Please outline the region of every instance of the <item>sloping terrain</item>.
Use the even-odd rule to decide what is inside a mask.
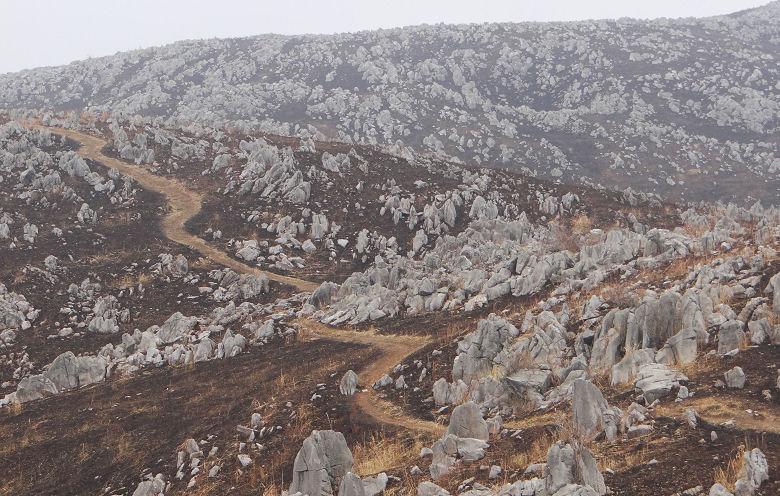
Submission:
[[[663,193],[690,200],[778,202],[778,68],[780,4],[773,2],[763,7],[720,17],[649,21],[629,19],[555,23],[436,25],[328,36],[260,36],[250,38],[192,41],[0,76],[0,106],[66,110],[94,110],[170,118],[182,123],[204,122],[289,135],[335,138],[344,142],[408,146],[440,156],[452,156],[469,163],[504,168],[546,178]]]
[[[168,493],[278,494],[300,469],[294,454],[314,429],[341,431],[364,483],[391,493],[441,486],[452,492],[545,491],[554,462],[547,450],[559,439],[586,443],[613,494],[672,494],[719,481],[731,487],[740,476],[742,453],[758,447],[768,460],[768,478],[756,494],[772,494],[778,484],[778,321],[780,216],[775,208],[703,205],[685,210],[644,195],[609,193],[427,159],[401,149],[402,157],[365,147],[196,126],[168,128],[141,118],[108,120],[86,115],[79,121],[49,117],[76,129],[28,130],[13,121],[3,125],[2,224],[3,393],[0,430],[9,441],[0,452],[5,494],[131,494],[158,485]],[[489,446],[442,457],[440,439],[460,403],[476,404],[490,424]],[[592,433],[578,410],[584,403],[601,417]],[[357,372],[354,397],[343,394],[345,382],[349,368]],[[723,373],[736,367],[745,375],[744,385]],[[604,399],[579,395],[592,386]],[[426,445],[434,447],[434,455],[419,456]]]
[[[713,18],[416,27],[341,35],[194,41],[0,76],[0,176],[0,495],[85,494],[153,496],[188,494],[495,496],[766,496],[780,491],[780,165],[778,146],[778,53],[780,2],[756,9]]]

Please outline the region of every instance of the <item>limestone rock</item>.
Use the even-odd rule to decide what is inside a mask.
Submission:
[[[445,434],[451,434],[461,438],[473,438],[485,441],[489,439],[488,427],[481,414],[479,407],[474,403],[470,401],[455,408],[451,416],[449,425]]]
[[[352,472],[348,472],[341,481],[338,492],[338,496],[365,496],[365,493],[361,479]]]
[[[356,373],[352,370],[348,370],[344,375],[341,380],[339,386],[340,391],[342,395],[350,396],[354,395],[357,389],[358,381],[358,377]]]
[[[577,484],[567,484],[552,495],[553,496],[598,496],[598,493],[594,489],[589,486],[584,486]]]
[[[294,461],[292,484],[289,491],[290,495],[299,492],[311,496],[325,496],[333,494],[334,488],[338,487],[347,474],[353,470],[354,461],[343,434],[331,430],[321,431],[314,430],[310,436],[305,440]]]
[[[555,494],[561,489],[570,484],[576,484],[591,487],[597,495],[605,495],[607,490],[603,477],[598,470],[596,460],[590,450],[578,441],[572,440],[571,442],[559,441],[551,446],[547,454],[547,460],[545,470],[545,487],[548,494]]]
[[[599,389],[589,381],[582,379],[576,379],[573,386],[572,409],[575,432],[584,437],[589,438],[593,437],[603,429],[607,432],[608,439],[614,439],[617,434],[617,428],[621,415],[619,410],[610,408],[606,400]]]
[[[632,377],[636,377],[638,372],[641,367],[654,361],[656,352],[651,349],[640,349],[628,354],[619,362],[612,367],[611,376],[611,385],[616,385],[630,381]]]
[[[728,371],[724,374],[726,385],[730,388],[743,389],[746,381],[745,375],[741,367],[736,366],[732,369]]]
[[[529,369],[520,369],[512,374],[503,378],[502,381],[509,391],[518,398],[527,399],[529,393],[535,392],[538,393],[544,393],[549,389],[552,383],[552,374],[549,370]]]
[[[745,478],[751,487],[755,489],[759,488],[764,481],[768,480],[769,476],[769,472],[768,463],[766,457],[760,449],[756,448],[743,454],[743,463],[746,473]]]
[[[166,484],[160,473],[153,479],[140,482],[131,496],[162,496],[164,493]]]
[[[715,483],[711,488],[709,492],[709,496],[734,496],[728,489],[719,483]]]
[[[680,381],[687,382],[688,379],[681,373],[663,364],[650,363],[643,366],[638,371],[634,384],[635,389],[643,394],[645,400],[648,405],[654,402],[655,400],[677,391],[680,386]]]
[[[655,361],[669,365],[682,364],[690,363],[696,359],[697,353],[697,334],[695,328],[687,328],[681,330],[677,333],[669,338],[661,350],[655,355]]]
[[[743,331],[743,326],[741,322],[735,320],[731,320],[721,325],[718,334],[718,354],[724,354],[735,349],[739,349],[745,342],[745,335]]]
[[[446,490],[437,485],[432,482],[424,481],[419,483],[418,488],[418,496],[450,496],[450,493]]]
[[[467,335],[458,345],[458,353],[453,364],[453,381],[462,380],[467,384],[489,373],[494,365],[493,360],[501,351],[507,341],[516,337],[520,333],[515,326],[492,313],[487,319],[483,319],[478,323],[477,330]]]

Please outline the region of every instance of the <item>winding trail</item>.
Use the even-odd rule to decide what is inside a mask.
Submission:
[[[228,267],[240,274],[262,274],[275,281],[292,286],[303,292],[313,292],[320,284],[301,279],[277,274],[241,263],[186,230],[184,223],[200,212],[203,195],[176,179],[155,175],[143,167],[104,155],[101,150],[108,144],[103,139],[77,131],[44,126],[36,122],[26,122],[27,127],[48,130],[55,134],[65,136],[81,144],[78,152],[81,157],[93,160],[118,170],[123,174],[133,178],[143,188],[160,193],[167,198],[168,209],[161,222],[162,233],[170,240],[187,246],[215,262]],[[426,338],[415,336],[383,335],[368,331],[358,331],[334,328],[310,319],[303,319],[298,322],[309,332],[305,339],[321,338],[344,342],[365,344],[380,350],[381,355],[371,363],[359,364],[355,367],[361,383],[370,387],[368,392],[355,394],[352,406],[378,423],[392,425],[414,431],[440,435],[444,432],[445,427],[434,422],[420,420],[405,414],[397,407],[380,399],[370,386],[396,364],[428,343]]]
[[[161,221],[161,228],[164,235],[174,242],[185,245],[199,252],[206,257],[239,273],[263,274],[272,280],[295,287],[301,291],[310,292],[319,287],[317,283],[277,274],[244,264],[230,257],[222,251],[208,244],[205,240],[188,232],[184,226],[185,222],[200,212],[203,196],[179,180],[156,175],[141,167],[104,155],[101,150],[108,143],[100,138],[73,130],[48,127],[33,123],[26,123],[30,127],[48,130],[55,134],[63,135],[82,144],[77,153],[83,158],[87,158],[117,169],[123,174],[131,177],[142,187],[162,194],[167,198],[169,209]]]

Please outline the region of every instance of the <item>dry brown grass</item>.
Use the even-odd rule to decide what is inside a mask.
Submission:
[[[572,232],[579,234],[585,234],[591,231],[592,225],[590,218],[583,212],[578,216],[572,219],[571,224],[571,228]]]
[[[614,307],[621,308],[629,308],[637,306],[639,303],[639,299],[637,295],[628,290],[625,283],[617,283],[610,285],[606,285],[601,292],[602,297]]]
[[[744,475],[743,458],[743,454],[745,449],[744,445],[740,445],[735,454],[729,459],[725,465],[717,468],[714,472],[714,481],[721,484],[730,491],[734,492],[734,485],[739,478]]]
[[[8,412],[13,416],[19,415],[22,411],[23,410],[23,406],[21,402],[16,401],[7,405]]]
[[[91,449],[87,443],[82,443],[77,457],[78,462],[80,465],[86,462],[89,458],[91,454]]]
[[[556,222],[549,225],[550,231],[547,240],[547,248],[550,253],[562,250],[567,250],[574,253],[578,252],[582,245],[582,237],[574,232],[569,228]]]
[[[650,459],[647,444],[641,444],[634,449],[628,452],[613,452],[612,450],[608,456],[597,457],[599,465],[599,470],[603,471],[607,469],[618,471],[624,470],[636,466],[646,464]]]
[[[140,284],[147,285],[154,277],[153,273],[143,272],[137,275],[133,274],[126,274],[120,277],[114,279],[107,282],[107,287],[118,289],[136,287]]]
[[[762,437],[754,438],[746,435],[744,439],[744,443],[739,445],[736,449],[734,455],[722,466],[717,468],[713,474],[715,482],[721,484],[731,491],[734,491],[734,485],[738,479],[745,475],[743,454],[755,448],[766,450],[766,446]]]
[[[302,403],[298,408],[296,418],[293,420],[290,438],[294,439],[308,437],[311,433],[315,414],[314,407],[308,403]]]
[[[111,456],[114,463],[125,462],[133,463],[137,459],[131,439],[131,438],[122,428],[117,425],[111,432],[107,431],[104,440],[104,445],[110,447],[112,452]]]
[[[424,446],[423,440],[420,436],[405,439],[397,436],[380,433],[374,433],[363,442],[352,447],[352,451],[355,462],[355,473],[362,476],[375,474],[395,467],[404,466],[409,459],[413,459]]]
[[[524,469],[533,463],[545,462],[548,451],[551,445],[559,439],[557,435],[546,432],[534,441],[528,450],[522,451],[512,455],[509,459],[504,462],[504,468],[512,470]]]
[[[691,379],[693,379],[711,371],[720,364],[705,354],[700,354],[696,359],[691,362],[683,364],[676,364],[675,368],[676,368],[686,376]]]
[[[281,496],[282,492],[282,488],[278,487],[276,483],[272,482],[267,485],[262,492],[263,496]]]

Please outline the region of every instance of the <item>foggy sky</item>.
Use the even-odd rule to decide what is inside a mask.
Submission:
[[[165,44],[185,39],[246,36],[268,33],[292,34],[349,32],[361,30],[443,22],[448,23],[558,21],[628,17],[643,18],[704,16],[725,14],[766,4],[766,0],[641,0],[513,0],[412,0],[299,0],[295,1],[205,0],[2,0],[0,7],[0,73],[48,65],[60,65],[85,58],[108,55],[121,51]]]

